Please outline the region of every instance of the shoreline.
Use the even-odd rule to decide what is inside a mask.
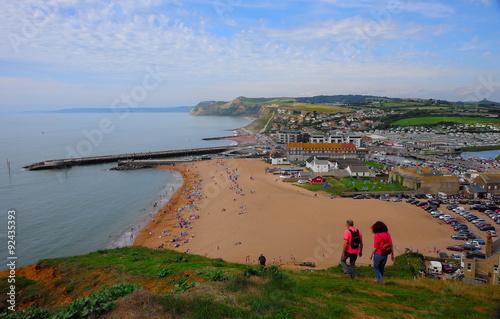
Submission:
[[[139,230],[131,246],[146,246],[152,248],[156,248],[159,246],[151,247],[149,243],[153,234],[152,231],[160,226],[168,220],[169,224],[163,224],[165,232],[162,232],[157,238],[168,237],[174,238],[178,236],[172,236],[175,226],[175,214],[181,207],[180,201],[184,199],[183,196],[192,185],[189,179],[193,177],[187,166],[186,162],[181,164],[173,165],[161,165],[156,168],[159,169],[166,169],[177,173],[181,179],[181,182],[167,201],[161,206],[159,206],[157,212],[150,219],[143,228]],[[166,230],[170,230],[167,233]]]
[[[155,199],[154,203],[147,208],[142,209],[138,215],[136,221],[130,225],[119,235],[115,236],[113,240],[107,245],[106,249],[112,249],[132,246],[143,228],[147,226],[151,219],[158,214],[162,207],[168,203],[176,192],[182,187],[182,175],[175,170],[171,170],[172,174],[172,180],[166,184],[160,193],[160,196]]]

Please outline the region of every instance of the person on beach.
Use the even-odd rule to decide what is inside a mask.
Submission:
[[[265,266],[266,264],[266,257],[261,253],[258,259],[259,262],[261,266]]]
[[[346,226],[347,228],[344,232],[343,240],[344,240],[340,262],[342,266],[344,274],[353,280],[355,277],[355,263],[359,254],[360,258],[362,256],[363,246],[362,233],[358,229],[354,228],[354,222],[350,219],[346,221]],[[349,258],[349,267],[346,262]]]
[[[372,231],[374,234],[374,249],[370,257],[370,260],[373,260],[373,268],[377,278],[373,281],[383,282],[384,269],[386,264],[389,253],[391,256],[391,260],[394,261],[393,242],[387,227],[383,222],[378,221],[371,226]]]

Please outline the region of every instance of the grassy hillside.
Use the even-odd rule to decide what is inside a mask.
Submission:
[[[386,284],[376,284],[372,282],[374,276],[371,267],[358,267],[357,279],[353,280],[344,277],[339,267],[323,270],[284,271],[275,266],[264,268],[226,262],[220,259],[212,259],[165,250],[155,250],[139,247],[122,249],[104,250],[81,256],[44,260],[35,265],[18,269],[16,287],[18,309],[32,307],[25,318],[141,318],[385,318],[490,318],[500,300],[500,290],[491,286],[472,286],[456,282],[422,278],[415,281],[411,275],[420,260],[416,254],[398,256],[394,266],[387,268]],[[0,286],[1,291],[8,291],[7,278],[1,278]],[[5,312],[8,304],[3,299],[0,304],[0,311]],[[339,258],[334,254],[325,258]],[[22,317],[22,312],[18,312],[15,317]]]
[[[417,118],[402,119],[392,123],[391,125],[396,126],[405,126],[418,125],[435,124],[441,122],[449,122],[465,124],[486,123],[500,123],[500,119],[488,118],[482,118],[460,117],[415,117]]]

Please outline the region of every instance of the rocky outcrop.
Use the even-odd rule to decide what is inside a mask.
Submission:
[[[239,97],[229,102],[215,101],[205,101],[200,103],[192,109],[191,114],[194,115],[206,115],[229,116],[249,116],[254,117],[258,116],[261,111],[263,104],[259,103],[253,103],[247,99],[243,97]]]

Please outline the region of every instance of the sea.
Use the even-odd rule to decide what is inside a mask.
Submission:
[[[251,120],[239,117],[192,116],[188,113],[28,113],[24,114],[0,114],[0,270],[6,270],[14,261],[16,268],[35,263],[42,259],[85,254],[97,250],[125,246],[131,244],[137,233],[169,198],[182,183],[180,174],[168,170],[148,169],[125,171],[108,170],[115,164],[84,166],[58,170],[26,171],[23,166],[47,160],[74,157],[170,150],[229,145],[234,142],[223,140],[201,140],[207,137],[218,137],[234,135],[234,130],[249,124]]]

